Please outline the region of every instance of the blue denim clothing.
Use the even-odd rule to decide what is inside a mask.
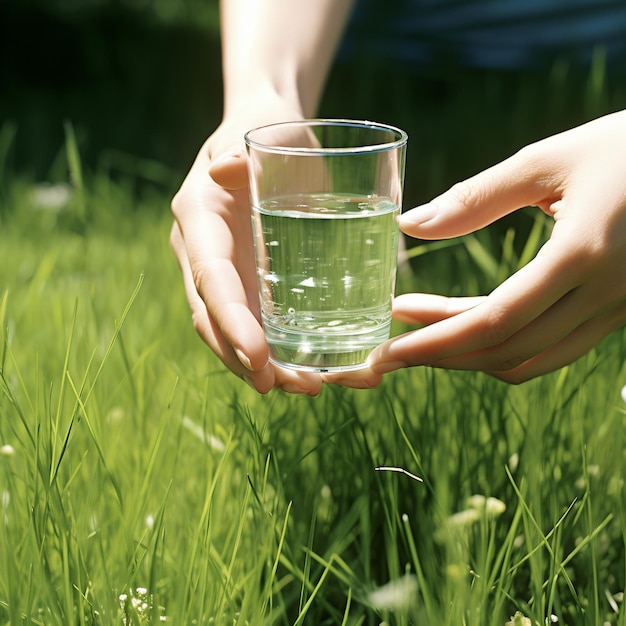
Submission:
[[[343,55],[363,55],[385,61],[400,62],[417,68],[427,66],[453,66],[489,69],[530,69],[548,65],[560,58],[575,64],[588,65],[596,53],[604,54],[611,71],[626,73],[626,0],[358,0],[342,51]]]

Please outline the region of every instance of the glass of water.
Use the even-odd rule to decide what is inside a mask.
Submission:
[[[245,136],[248,159],[250,200],[262,321],[272,361],[282,366],[317,372],[338,372],[364,368],[368,354],[378,345],[390,337],[391,307],[395,285],[399,231],[397,219],[401,210],[407,136],[404,131],[387,125],[366,121],[319,119],[275,124],[250,130]]]

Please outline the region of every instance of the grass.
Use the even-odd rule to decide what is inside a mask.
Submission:
[[[626,499],[624,487],[626,407],[620,393],[626,382],[624,330],[614,333],[591,353],[565,369],[515,388],[479,374],[415,369],[393,373],[374,391],[358,391],[327,386],[318,398],[291,397],[276,391],[262,398],[227,371],[194,334],[176,263],[168,245],[169,196],[147,183],[136,189],[142,173],[83,172],[72,129],[67,127],[67,186],[42,189],[26,178],[0,179],[0,624],[129,624],[369,625],[493,625],[516,624],[625,625]],[[529,210],[502,232],[489,230],[445,248],[432,244],[411,249],[415,273],[401,278],[400,289],[458,293],[485,291],[526,261],[547,234],[545,223]],[[13,132],[7,125],[0,134],[0,163],[4,163]],[[150,182],[160,172],[147,162]]]

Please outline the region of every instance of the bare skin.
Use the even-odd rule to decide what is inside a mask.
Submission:
[[[626,324],[626,111],[618,112],[529,146],[505,161],[457,185],[429,203],[404,214],[399,225],[406,234],[423,239],[453,238],[474,231],[523,206],[537,206],[555,220],[551,237],[534,259],[484,298],[451,299],[425,294],[400,295],[394,302],[394,317],[410,323],[426,324],[424,328],[397,337],[376,349],[370,357],[371,383],[376,385],[381,374],[407,366],[426,365],[445,368],[485,371],[505,381],[516,384],[560,368],[586,353],[608,334]]]
[[[246,159],[242,135],[253,126],[313,116],[325,77],[352,4],[351,0],[223,0],[224,121],[204,144],[171,206],[175,218],[170,240],[180,265],[196,331],[227,367],[262,394],[276,387],[288,392],[316,395],[326,381],[364,389],[378,385],[386,372],[417,365],[482,371],[516,384],[559,368],[579,358],[615,329],[626,325],[626,111],[610,115],[531,145],[506,160],[457,185],[429,203],[403,214],[399,225],[406,234],[423,239],[449,238],[473,232],[524,206],[535,205],[555,220],[552,235],[534,259],[484,298],[448,298],[431,294],[403,294],[394,300],[394,317],[424,327],[390,340],[371,354],[368,368],[352,374],[332,377],[294,371],[272,365],[261,326],[248,204]]]
[[[180,266],[194,326],[200,336],[227,367],[260,393],[266,393],[276,387],[288,392],[315,395],[321,390],[322,380],[318,375],[302,373],[275,366],[271,363],[260,320],[247,188],[247,169],[243,138],[245,131],[268,123],[310,117],[316,108],[327,72],[350,11],[352,0],[223,0],[221,5],[224,88],[224,116],[221,124],[202,146],[184,182],[172,202],[174,219],[170,240]]]

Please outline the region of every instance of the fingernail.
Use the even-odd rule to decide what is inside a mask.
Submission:
[[[241,349],[237,348],[235,348],[235,352],[239,360],[245,368],[251,371],[254,371],[250,359],[245,355]]]
[[[430,203],[428,203],[414,208],[402,214],[399,218],[399,223],[400,227],[413,227],[418,226],[427,222],[434,218],[436,213],[435,207]]]

